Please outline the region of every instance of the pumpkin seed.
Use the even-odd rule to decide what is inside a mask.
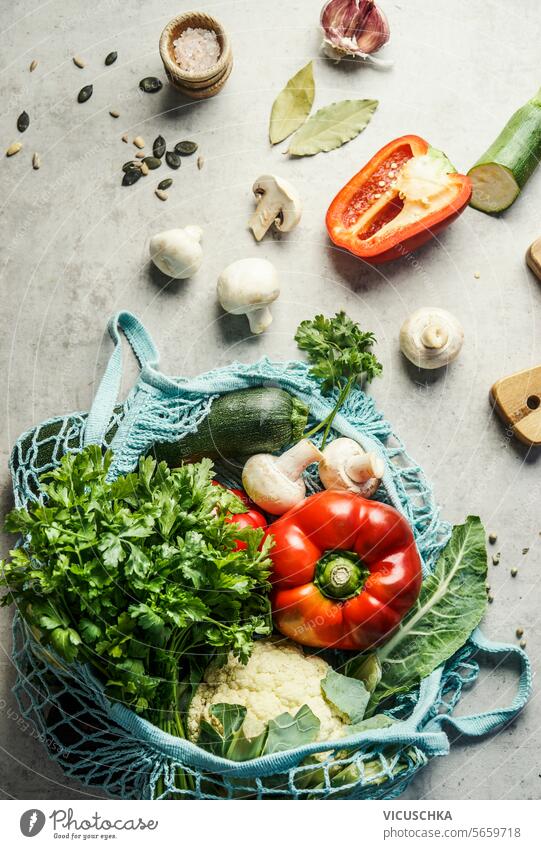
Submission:
[[[22,133],[28,128],[30,121],[28,113],[24,110],[20,115],[17,120],[17,129]]]
[[[165,153],[166,149],[166,143],[164,138],[160,135],[154,140],[153,147],[153,151],[154,157],[162,158]]]
[[[35,59],[33,59],[29,67],[29,71],[32,72],[35,70],[38,64],[38,61]]]
[[[160,167],[162,163],[161,159],[155,156],[148,156],[143,159],[145,163],[149,169],[154,170]]]
[[[122,169],[123,172],[126,173],[130,170],[140,167],[140,163],[131,160],[123,164]]]
[[[89,100],[92,95],[93,91],[93,85],[89,84],[91,85],[84,86],[80,91],[78,95],[77,99],[79,103],[83,103]]]
[[[41,164],[41,160],[39,155],[36,151],[33,155],[32,161],[32,165],[34,170],[38,170],[40,168]]]
[[[22,143],[20,142],[15,142],[10,145],[6,151],[6,156],[10,157],[18,153],[22,148]]]
[[[181,160],[179,155],[172,151],[168,151],[165,156],[166,161],[170,168],[175,169],[175,170],[179,168],[181,164]]]
[[[118,118],[120,115],[120,113],[116,110],[110,110],[109,112],[110,116],[114,118]]]
[[[125,134],[123,135],[122,135],[121,139],[124,143],[128,143],[128,136],[129,135]]]
[[[173,179],[171,178],[166,178],[159,183],[157,187],[160,190],[164,191],[170,188],[173,183]]]
[[[140,168],[142,175],[147,176],[149,173],[149,166],[145,163],[144,159],[141,163]]]
[[[112,51],[106,56],[105,61],[105,65],[108,66],[112,65],[116,60],[118,55],[116,51]]]
[[[125,172],[122,182],[122,186],[130,186],[137,182],[140,178],[142,176],[140,168],[132,168]]]
[[[197,160],[197,166],[198,170],[202,170],[205,161],[203,156],[199,156]]]
[[[86,65],[86,63],[84,59],[78,56],[75,56],[71,58],[73,58],[73,62],[78,68],[83,69]]]
[[[137,148],[141,149],[145,147],[145,143],[144,139],[140,136],[138,136],[133,139],[133,143]]]
[[[155,190],[155,194],[160,200],[165,201],[168,199],[168,193],[158,188]]]
[[[176,144],[174,149],[177,154],[183,156],[187,156],[192,155],[197,151],[198,147],[197,143],[190,141],[185,140],[180,142]]]
[[[149,76],[144,78],[140,81],[139,86],[142,91],[146,93],[154,93],[158,91],[162,88],[163,84],[160,80],[156,77]]]

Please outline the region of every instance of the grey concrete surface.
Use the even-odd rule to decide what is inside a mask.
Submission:
[[[523,626],[534,668],[541,649],[539,602],[541,545],[540,456],[509,439],[489,408],[488,389],[497,378],[540,362],[541,289],[523,261],[525,249],[541,232],[541,172],[534,177],[510,212],[492,219],[470,209],[444,234],[409,259],[373,269],[331,248],[324,229],[324,211],[336,191],[384,142],[406,133],[417,133],[446,151],[459,170],[467,169],[499,131],[513,110],[534,94],[541,81],[539,69],[540,10],[536,0],[524,0],[512,15],[505,0],[383,2],[393,33],[385,54],[395,61],[391,71],[328,62],[319,52],[319,0],[219,0],[200,5],[223,20],[232,38],[236,67],[224,91],[212,101],[188,104],[166,85],[159,94],[143,95],[137,83],[146,74],[164,75],[158,52],[158,35],[171,16],[196,4],[175,0],[21,1],[3,4],[0,71],[0,136],[3,149],[19,137],[14,122],[24,108],[32,118],[21,153],[10,159],[0,157],[1,391],[2,513],[11,505],[7,463],[9,448],[22,430],[54,414],[88,409],[111,347],[103,332],[110,313],[126,307],[144,319],[162,352],[163,370],[174,375],[193,375],[216,365],[268,355],[280,360],[296,356],[293,333],[300,319],[342,308],[376,334],[385,375],[370,388],[378,404],[430,478],[446,518],[456,522],[475,512],[497,533],[501,564],[489,570],[494,601],[483,625],[490,637],[513,642],[516,626]],[[449,757],[431,763],[409,787],[407,798],[539,799],[541,784],[537,693],[514,725],[481,743],[456,742]],[[267,122],[273,98],[288,78],[310,59],[314,59],[318,107],[347,96],[379,98],[380,106],[370,126],[355,142],[327,155],[292,161],[267,144]],[[11,693],[9,610],[1,612],[0,791],[7,798],[77,798],[96,794],[65,779],[18,718]],[[263,337],[249,338],[245,320],[223,315],[216,302],[215,281],[221,269],[232,260],[250,255],[270,258],[280,271],[284,292],[274,308],[275,323]],[[448,308],[462,321],[467,336],[462,356],[449,370],[427,376],[409,367],[398,352],[399,325],[410,311],[425,304]],[[288,237],[255,245],[245,223],[253,207],[250,188],[255,177],[270,170],[291,178],[303,195],[305,210],[301,226]],[[191,223],[204,227],[204,265],[191,281],[171,284],[148,266],[147,241],[158,230]],[[160,132],[171,144],[183,138],[195,138],[206,161],[201,171],[188,159],[174,175],[165,166],[130,189],[120,187],[120,168],[133,149],[121,141],[121,134],[144,136],[148,147]],[[506,666],[487,670],[459,707],[463,713],[511,703],[516,685],[516,671]],[[152,189],[167,174],[175,178],[168,202],[159,202]],[[92,81],[95,95],[85,105],[76,103],[77,90]],[[110,50],[118,50],[118,63],[106,69],[102,60]],[[32,152],[42,155],[41,170],[31,170]],[[71,62],[75,53],[88,60],[82,71]],[[27,69],[33,57],[40,63],[32,75]],[[136,373],[130,363],[124,391]],[[116,121],[107,114],[116,107],[122,115]]]

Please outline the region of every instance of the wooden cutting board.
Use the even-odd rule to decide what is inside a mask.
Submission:
[[[522,371],[497,381],[492,388],[490,394],[496,410],[501,417],[512,429],[515,436],[523,443],[534,446],[541,445],[541,366]]]

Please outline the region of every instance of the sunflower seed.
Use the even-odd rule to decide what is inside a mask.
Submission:
[[[495,566],[499,565],[501,556],[500,552],[498,552],[498,553],[492,556],[492,562],[494,566]]]
[[[92,95],[93,91],[93,85],[89,84],[91,85],[84,86],[80,91],[78,95],[77,99],[79,103],[83,103],[89,100]]]
[[[160,167],[162,163],[161,159],[155,156],[147,156],[144,160],[145,164],[147,165],[149,169],[154,170]]]
[[[205,161],[203,156],[199,156],[197,160],[197,166],[198,170],[202,170]]]
[[[520,648],[525,649],[527,644],[525,640],[522,640],[519,645],[520,645]]]
[[[116,51],[112,51],[106,56],[105,61],[105,65],[108,66],[112,65],[116,60],[118,55]]]
[[[164,138],[160,135],[153,141],[153,152],[154,156],[158,158],[162,158],[165,153],[166,149],[166,143]]]
[[[165,201],[169,198],[167,192],[158,188],[155,190],[155,194],[160,200]]]
[[[494,600],[494,597],[492,595],[488,595],[487,600],[489,604],[492,604]]]
[[[137,148],[141,149],[145,147],[145,143],[144,139],[140,136],[138,136],[133,139],[133,143]]]
[[[517,576],[518,572],[518,569],[514,567],[514,568],[511,569],[510,573],[513,578]]]
[[[519,640],[523,636],[524,632],[522,628],[517,628],[516,631],[516,636]]]
[[[149,168],[143,159],[140,166],[141,173],[146,177],[149,173]]]
[[[17,129],[22,133],[28,128],[30,121],[28,113],[24,110],[19,116],[17,120]]]
[[[121,139],[124,143],[128,143],[128,136],[129,135],[125,134],[123,135],[122,135]]]
[[[192,155],[197,151],[198,147],[197,143],[190,141],[185,140],[180,142],[176,144],[174,149],[176,153],[182,156],[187,156]]]
[[[147,156],[146,155],[144,151],[138,151],[135,155],[136,158],[139,159],[143,159]]]
[[[170,168],[175,169],[175,170],[179,168],[181,164],[181,160],[179,155],[172,151],[168,151],[165,156],[166,161]]]
[[[120,113],[116,110],[110,110],[109,112],[110,116],[114,118],[118,118],[120,115]]]
[[[22,147],[22,143],[20,142],[15,142],[10,145],[6,151],[6,156],[10,157],[16,154],[20,151]]]
[[[35,59],[33,59],[30,64],[29,69],[30,72],[33,72],[36,68],[38,64],[38,61]]]
[[[123,172],[126,173],[130,170],[140,167],[140,163],[130,160],[123,164],[122,169]]]
[[[130,186],[137,182],[140,178],[142,176],[140,168],[132,168],[125,172],[122,182],[122,186]]]
[[[529,548],[523,548],[522,550],[522,554],[525,555],[527,555],[529,551]]]
[[[139,84],[140,89],[146,93],[153,93],[158,91],[162,88],[163,84],[160,80],[156,77],[149,76],[142,79]]]
[[[166,178],[159,183],[157,187],[160,190],[164,191],[170,188],[173,183],[173,179],[171,178]]]
[[[40,168],[41,164],[41,160],[39,155],[36,151],[33,155],[32,161],[32,165],[34,170],[38,170]]]
[[[84,59],[78,56],[74,56],[73,58],[72,56],[73,62],[78,68],[83,69],[86,65],[86,63]]]
[[[497,535],[494,533],[490,533],[488,537],[489,543],[491,544],[495,544],[497,540]]]

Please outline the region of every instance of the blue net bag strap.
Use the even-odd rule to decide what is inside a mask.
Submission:
[[[470,738],[479,738],[495,732],[517,717],[525,706],[531,694],[532,686],[532,674],[530,661],[526,653],[518,646],[504,643],[494,642],[487,638],[478,627],[470,636],[469,644],[478,651],[494,658],[505,660],[512,658],[518,661],[519,669],[519,677],[517,690],[512,702],[509,706],[495,709],[471,715],[459,716],[443,713],[438,714],[429,720],[425,726],[425,730],[433,730],[441,729],[443,725],[449,726],[463,735]]]
[[[156,367],[159,363],[159,353],[150,335],[139,319],[129,312],[123,311],[113,316],[109,321],[108,328],[109,333],[114,343],[114,349],[102,378],[86,423],[84,442],[85,446],[92,444],[102,444],[113,413],[114,407],[119,396],[122,376],[122,348],[120,331],[122,330],[142,369],[148,364]]]

